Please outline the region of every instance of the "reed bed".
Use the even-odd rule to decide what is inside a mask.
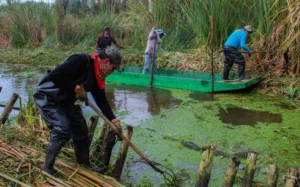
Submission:
[[[63,148],[62,153],[56,163],[56,168],[59,174],[55,176],[51,176],[41,170],[42,168],[45,155],[44,150],[47,144],[47,131],[35,129],[29,129],[17,127],[16,128],[10,127],[2,127],[0,134],[0,184],[11,186],[17,185],[24,186],[73,186],[108,187],[117,186],[121,187],[122,185],[114,179],[108,176],[98,174],[72,163],[72,158],[70,158],[70,151],[67,147]]]

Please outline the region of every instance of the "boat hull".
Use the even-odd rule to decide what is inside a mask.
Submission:
[[[169,70],[158,70],[157,74],[154,75],[153,84],[152,86],[155,87],[165,88],[178,89],[194,91],[207,93],[212,91],[212,87],[211,74],[207,73],[187,71]],[[122,73],[116,72],[113,73],[106,78],[107,82],[119,83],[135,85],[146,86],[150,86],[151,77],[150,73],[148,74],[141,74],[142,69],[139,67],[126,67]],[[214,74],[214,91],[217,92],[239,90],[247,88],[257,83],[261,80],[261,77],[255,77],[251,79],[247,80],[238,80],[226,81],[222,80],[222,75],[218,74]],[[232,75],[231,78],[235,78]]]

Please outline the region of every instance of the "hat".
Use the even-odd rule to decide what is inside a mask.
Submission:
[[[157,29],[155,30],[157,34],[161,37],[166,35],[166,33],[161,29]]]
[[[122,55],[118,49],[110,46],[107,46],[107,48],[105,50],[106,55],[110,58],[110,62],[111,64],[115,64],[116,68],[116,71],[121,72],[122,72],[122,66],[121,68],[122,59]]]
[[[244,28],[243,26],[244,31],[245,29],[246,31],[251,33],[252,31],[253,33],[252,27],[248,25],[247,24]]]
[[[110,31],[110,28],[107,26],[105,26],[104,29],[104,31]]]

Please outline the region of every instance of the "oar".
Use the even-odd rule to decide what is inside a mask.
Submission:
[[[108,124],[109,124],[110,127],[121,137],[123,141],[131,147],[142,159],[156,171],[162,174],[166,174],[166,173],[154,165],[155,163],[151,161],[135,146],[123,133],[119,131],[113,123],[107,119],[99,109],[89,100],[88,99],[86,104],[87,104]]]

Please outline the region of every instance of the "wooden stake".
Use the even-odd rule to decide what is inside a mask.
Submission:
[[[267,187],[275,187],[277,186],[277,182],[279,174],[279,173],[278,169],[276,165],[270,165],[269,168],[268,174]]]
[[[298,172],[297,169],[291,168],[292,169],[288,169],[287,175],[285,177],[287,178],[285,178],[286,180],[285,187],[294,187],[296,184],[297,180],[297,176]]]
[[[120,146],[117,158],[115,163],[114,170],[114,174],[115,178],[120,179],[124,164],[127,154],[129,145],[124,142],[122,142]],[[125,132],[125,136],[130,140],[131,140],[133,133],[133,127],[129,126],[127,126]]]
[[[4,124],[8,118],[9,115],[12,110],[13,107],[15,103],[19,96],[19,95],[14,93],[11,97],[4,109],[1,115],[0,120],[0,125],[4,125]]]
[[[199,168],[197,175],[197,177],[195,187],[207,187],[210,179],[211,172],[215,148],[212,146],[211,146],[207,149],[203,151],[202,156]]]
[[[93,159],[94,157],[96,161],[96,165],[99,165],[101,162],[101,153],[103,141],[105,132],[107,128],[107,124],[104,122],[102,125],[100,130],[98,134],[96,139],[97,143],[95,150],[93,153]]]
[[[238,169],[238,165],[239,167],[240,162],[236,157],[232,157],[232,158],[229,165],[228,169],[227,169],[226,173],[222,187],[232,187],[235,181],[235,179]]]
[[[247,163],[244,179],[244,183],[243,181],[244,185],[242,186],[247,187],[252,187],[252,182],[253,180],[256,167],[256,161],[258,154],[254,152],[250,152],[252,153],[248,153]]]
[[[88,126],[89,137],[91,141],[92,142],[95,130],[98,123],[99,117],[98,115],[95,115],[91,117],[89,121],[87,126]]]

